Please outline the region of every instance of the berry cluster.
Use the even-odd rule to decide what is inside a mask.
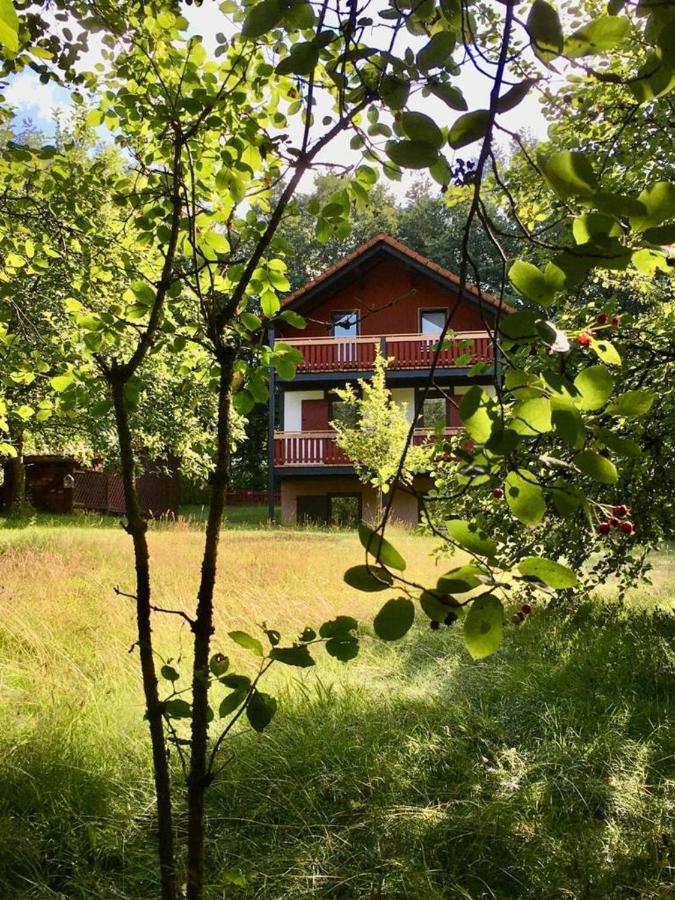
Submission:
[[[522,623],[527,616],[532,612],[533,606],[528,602],[522,603],[521,609],[514,614],[513,619],[514,624],[518,624]]]
[[[597,316],[596,323],[600,327],[605,326],[609,323],[614,328],[620,327],[621,321],[620,316],[614,315],[611,319],[607,313],[603,312]],[[589,346],[594,337],[594,332],[590,328],[579,333],[576,339],[577,343],[581,346]]]
[[[456,620],[458,619],[458,615],[454,612],[450,611],[442,622],[449,627],[453,625]],[[439,630],[441,623],[437,620],[430,620],[430,628],[433,630]]]
[[[471,160],[465,162],[463,159],[459,158],[455,167],[451,171],[455,186],[459,187],[471,184],[475,179],[475,162]]]
[[[613,509],[613,514],[608,516],[606,520],[599,522],[596,526],[596,532],[602,536],[606,536],[610,534],[613,529],[617,529],[622,533],[628,536],[632,536],[636,530],[633,522],[626,518],[628,514],[628,509],[624,504],[618,504]]]

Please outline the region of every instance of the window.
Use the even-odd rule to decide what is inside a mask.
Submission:
[[[420,333],[427,335],[436,335],[440,334],[445,326],[447,319],[447,310],[443,309],[435,310],[420,310]]]
[[[338,398],[329,396],[329,423],[336,421],[341,424],[351,427],[357,423],[358,419],[357,412],[353,406]]]
[[[421,412],[421,421],[418,426],[427,429],[434,429],[438,426],[445,428],[447,425],[447,402],[445,397],[438,391],[429,392],[423,402]]]
[[[358,335],[358,313],[355,311],[340,311],[332,313],[332,335],[337,338],[354,337]]]

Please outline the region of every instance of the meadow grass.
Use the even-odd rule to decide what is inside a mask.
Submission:
[[[341,582],[340,573],[361,556],[351,533],[245,526],[224,530],[216,608],[217,648],[229,654],[240,671],[250,671],[250,661],[224,635],[264,620],[287,635],[343,612],[363,621],[360,657],[346,666],[319,652],[315,670],[272,669],[268,688],[280,698],[280,712],[263,737],[242,729],[223,753],[227,765],[209,797],[209,898],[219,898],[473,898],[664,898],[672,896],[675,767],[673,565],[668,556],[658,557],[653,582],[619,605],[609,588],[592,603],[534,612],[524,627],[510,629],[500,653],[476,664],[467,656],[458,633],[448,628],[433,634],[421,621],[399,645],[384,645],[372,638],[370,624],[381,598],[355,593]],[[26,526],[0,529],[0,898],[147,899],[158,895],[152,835],[152,789],[135,656],[132,607],[111,588],[133,588],[129,539],[113,519],[79,516],[68,520],[34,516]],[[197,585],[202,523],[191,520],[152,526],[150,542],[158,605],[189,608]],[[429,557],[433,542],[401,530],[394,541],[407,558],[412,576],[427,581],[448,566]],[[157,620],[157,651],[187,673],[188,636],[174,616]]]

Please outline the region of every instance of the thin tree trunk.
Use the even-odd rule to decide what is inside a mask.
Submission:
[[[211,480],[210,504],[206,532],[197,607],[194,626],[193,698],[191,756],[188,783],[187,894],[188,900],[203,900],[204,884],[204,843],[205,833],[204,806],[205,792],[208,786],[207,757],[208,725],[208,666],[213,625],[213,597],[217,567],[218,544],[224,506],[224,498],[229,476],[230,454],[230,422],[231,392],[234,352],[227,350],[221,351],[217,423],[217,444],[215,465]]]
[[[21,433],[15,437],[9,437],[17,452],[16,457],[10,457],[4,465],[3,505],[6,512],[10,514],[21,510],[25,504],[26,498],[26,477],[23,453],[23,434]]]
[[[157,803],[158,843],[162,900],[176,900],[176,876],[169,767],[152,643],[151,612],[151,594],[147,537],[147,524],[141,513],[135,482],[135,467],[124,382],[118,378],[111,383],[120,453],[128,532],[133,541],[136,582],[137,629],[143,687],[152,748],[154,778]]]

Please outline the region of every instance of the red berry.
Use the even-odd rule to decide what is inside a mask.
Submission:
[[[622,504],[614,506],[614,514],[619,518],[624,518],[628,511],[626,506]]]
[[[609,523],[611,527],[617,527],[620,523],[618,518],[614,516],[610,516],[608,520],[608,524]]]
[[[596,526],[597,533],[601,535],[605,535],[609,534],[610,530],[610,526],[609,522],[599,522]]]
[[[503,489],[498,487],[493,490],[493,497],[498,500],[503,498],[504,494],[504,490]]]
[[[464,445],[464,449],[469,452],[471,452],[474,448],[474,442],[471,440],[467,440]]]
[[[598,325],[602,326],[606,324],[608,320],[608,316],[606,313],[602,313],[598,315],[596,320]]]
[[[631,535],[635,532],[635,528],[632,522],[628,520],[626,520],[620,523],[620,529],[624,534]]]
[[[590,344],[592,339],[592,335],[588,332],[584,332],[578,335],[577,340],[578,344],[582,346],[586,346]]]
[[[532,611],[532,607],[530,603],[524,603],[521,607],[521,612],[525,615],[529,615]]]
[[[440,628],[440,624],[437,620],[434,620],[430,621],[430,628],[433,630],[437,630]]]
[[[614,316],[611,321],[611,325],[616,328],[620,326],[621,321],[619,316]]]
[[[290,88],[288,92],[288,96],[293,99],[297,97],[297,91],[294,87]]]

